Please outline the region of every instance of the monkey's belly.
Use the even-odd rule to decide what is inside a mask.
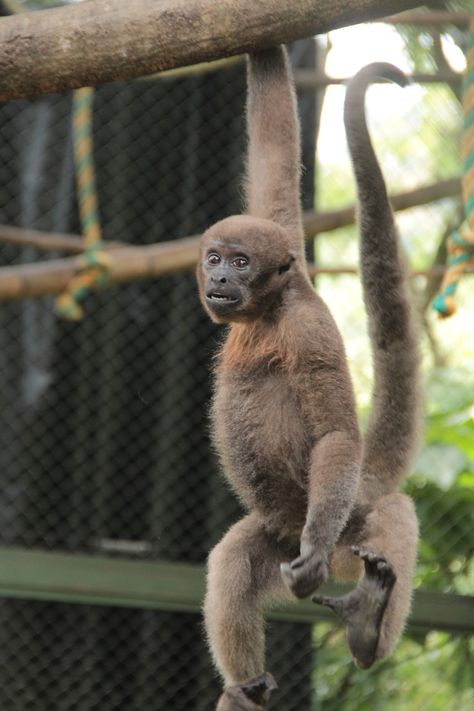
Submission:
[[[236,379],[218,382],[212,410],[213,428],[215,442],[226,477],[246,508],[260,512],[268,522],[269,527],[277,529],[280,533],[297,534],[304,524],[306,513],[306,485],[312,442],[308,433],[297,401],[282,374],[266,374],[260,378]]]

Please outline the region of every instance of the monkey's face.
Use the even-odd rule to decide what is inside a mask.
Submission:
[[[273,308],[276,300],[288,282],[294,257],[289,250],[285,232],[272,222],[246,216],[235,216],[222,221],[210,228],[203,236],[197,274],[200,296],[203,306],[213,321],[220,323],[251,320],[260,316],[266,311]]]

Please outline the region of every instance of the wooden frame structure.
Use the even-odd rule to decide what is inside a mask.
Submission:
[[[88,3],[0,18],[0,101],[133,78],[235,55],[383,16],[418,6],[420,0],[318,0],[238,0],[135,0],[131,4],[118,0],[94,0]],[[0,595],[5,597],[194,612],[200,612],[205,573],[201,567],[36,551],[14,548],[0,548]],[[107,245],[111,260],[109,283],[120,283],[192,269],[196,261],[198,237],[193,237],[147,246]],[[0,269],[0,302],[60,292],[82,266],[78,257],[71,256],[63,259]],[[422,630],[441,629],[457,633],[474,633],[474,597],[418,591],[409,627]],[[80,254],[83,240],[76,235],[54,235],[0,225],[0,240],[21,246],[33,245],[40,249]],[[394,210],[401,210],[460,194],[460,180],[456,178],[392,197]],[[332,213],[306,213],[305,224],[307,237],[354,223],[354,206]],[[406,12],[383,20],[392,23],[466,25],[471,13]],[[327,611],[306,601],[274,610],[272,617],[309,623],[329,617]],[[300,73],[301,86],[323,86],[340,80]],[[422,75],[417,80],[459,82],[459,77]],[[313,273],[353,272],[353,269],[313,269]]]
[[[114,242],[108,244],[110,263],[108,270],[108,284],[119,284],[141,279],[159,277],[182,271],[189,271],[195,267],[198,251],[199,235],[146,246],[137,245],[131,246]],[[79,256],[0,268],[0,302],[60,293],[83,266]],[[82,249],[82,238],[76,235],[63,235],[44,233],[0,225],[0,242],[7,242],[23,246],[35,246],[41,249],[81,253]],[[460,179],[453,178],[414,190],[393,195],[391,201],[395,210],[403,210],[460,194]],[[356,206],[352,205],[337,211],[322,213],[306,212],[304,219],[305,229],[308,239],[320,233],[334,230],[354,223]],[[310,272],[314,275],[323,271],[336,274],[338,270],[322,270],[310,265]]]
[[[309,36],[415,7],[420,4],[419,0],[329,0],[238,0],[135,0],[127,4],[120,0],[95,0],[37,12],[30,12],[3,18],[0,22],[0,101],[133,78],[164,70],[235,55]]]
[[[0,19],[0,101],[102,82],[143,76],[155,71],[174,70],[190,63],[214,60],[347,25],[382,17],[384,22],[419,24],[452,24],[465,26],[471,13],[409,11],[386,17],[391,12],[413,8],[420,3],[409,0],[343,0],[336,4],[329,0],[263,0],[257,4],[252,0],[223,0],[219,3],[209,0],[137,0],[133,3],[124,3],[120,0],[95,0],[87,3],[16,15]],[[117,284],[139,279],[154,278],[195,267],[198,236],[153,245],[131,246],[115,243],[106,245],[110,256],[108,283]],[[83,266],[79,256],[36,263],[0,268],[0,302],[60,293]],[[41,249],[81,253],[81,238],[74,236],[41,234],[0,225],[0,241],[33,245]],[[395,211],[460,194],[460,179],[451,179],[391,197]],[[331,213],[306,213],[305,228],[308,237],[354,223],[354,206]],[[302,87],[322,86],[343,81],[301,71],[297,78]],[[459,77],[422,75],[419,80],[459,83]],[[353,268],[322,270],[310,264],[310,273],[353,273]]]

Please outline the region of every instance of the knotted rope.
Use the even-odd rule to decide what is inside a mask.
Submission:
[[[79,212],[82,232],[84,236],[85,250],[79,258],[80,266],[78,273],[71,279],[66,289],[56,300],[56,310],[63,317],[70,320],[82,319],[83,311],[80,304],[92,290],[104,287],[107,283],[107,272],[110,261],[108,256],[103,249],[102,237],[98,212],[95,174],[93,160],[92,120],[93,88],[86,87],[75,91],[73,95],[72,117],[73,125],[73,140]]]
[[[463,173],[462,188],[465,218],[460,228],[452,233],[448,240],[448,268],[445,274],[440,289],[440,293],[434,298],[433,307],[442,318],[452,315],[456,310],[455,300],[454,296],[460,279],[467,266],[474,263],[474,18],[470,21],[468,43],[466,53],[467,64],[466,73],[463,84],[463,111],[464,115],[463,132],[461,147],[463,163]]]

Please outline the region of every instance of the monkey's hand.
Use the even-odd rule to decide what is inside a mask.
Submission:
[[[298,598],[305,598],[312,594],[328,577],[328,556],[307,543],[302,542],[300,551],[301,555],[290,563],[282,563],[280,566],[282,576],[285,583],[289,590]]]
[[[224,691],[219,700],[216,711],[260,711],[269,699],[271,692],[278,687],[272,675],[268,672],[260,676],[253,678],[239,685],[230,686]]]

